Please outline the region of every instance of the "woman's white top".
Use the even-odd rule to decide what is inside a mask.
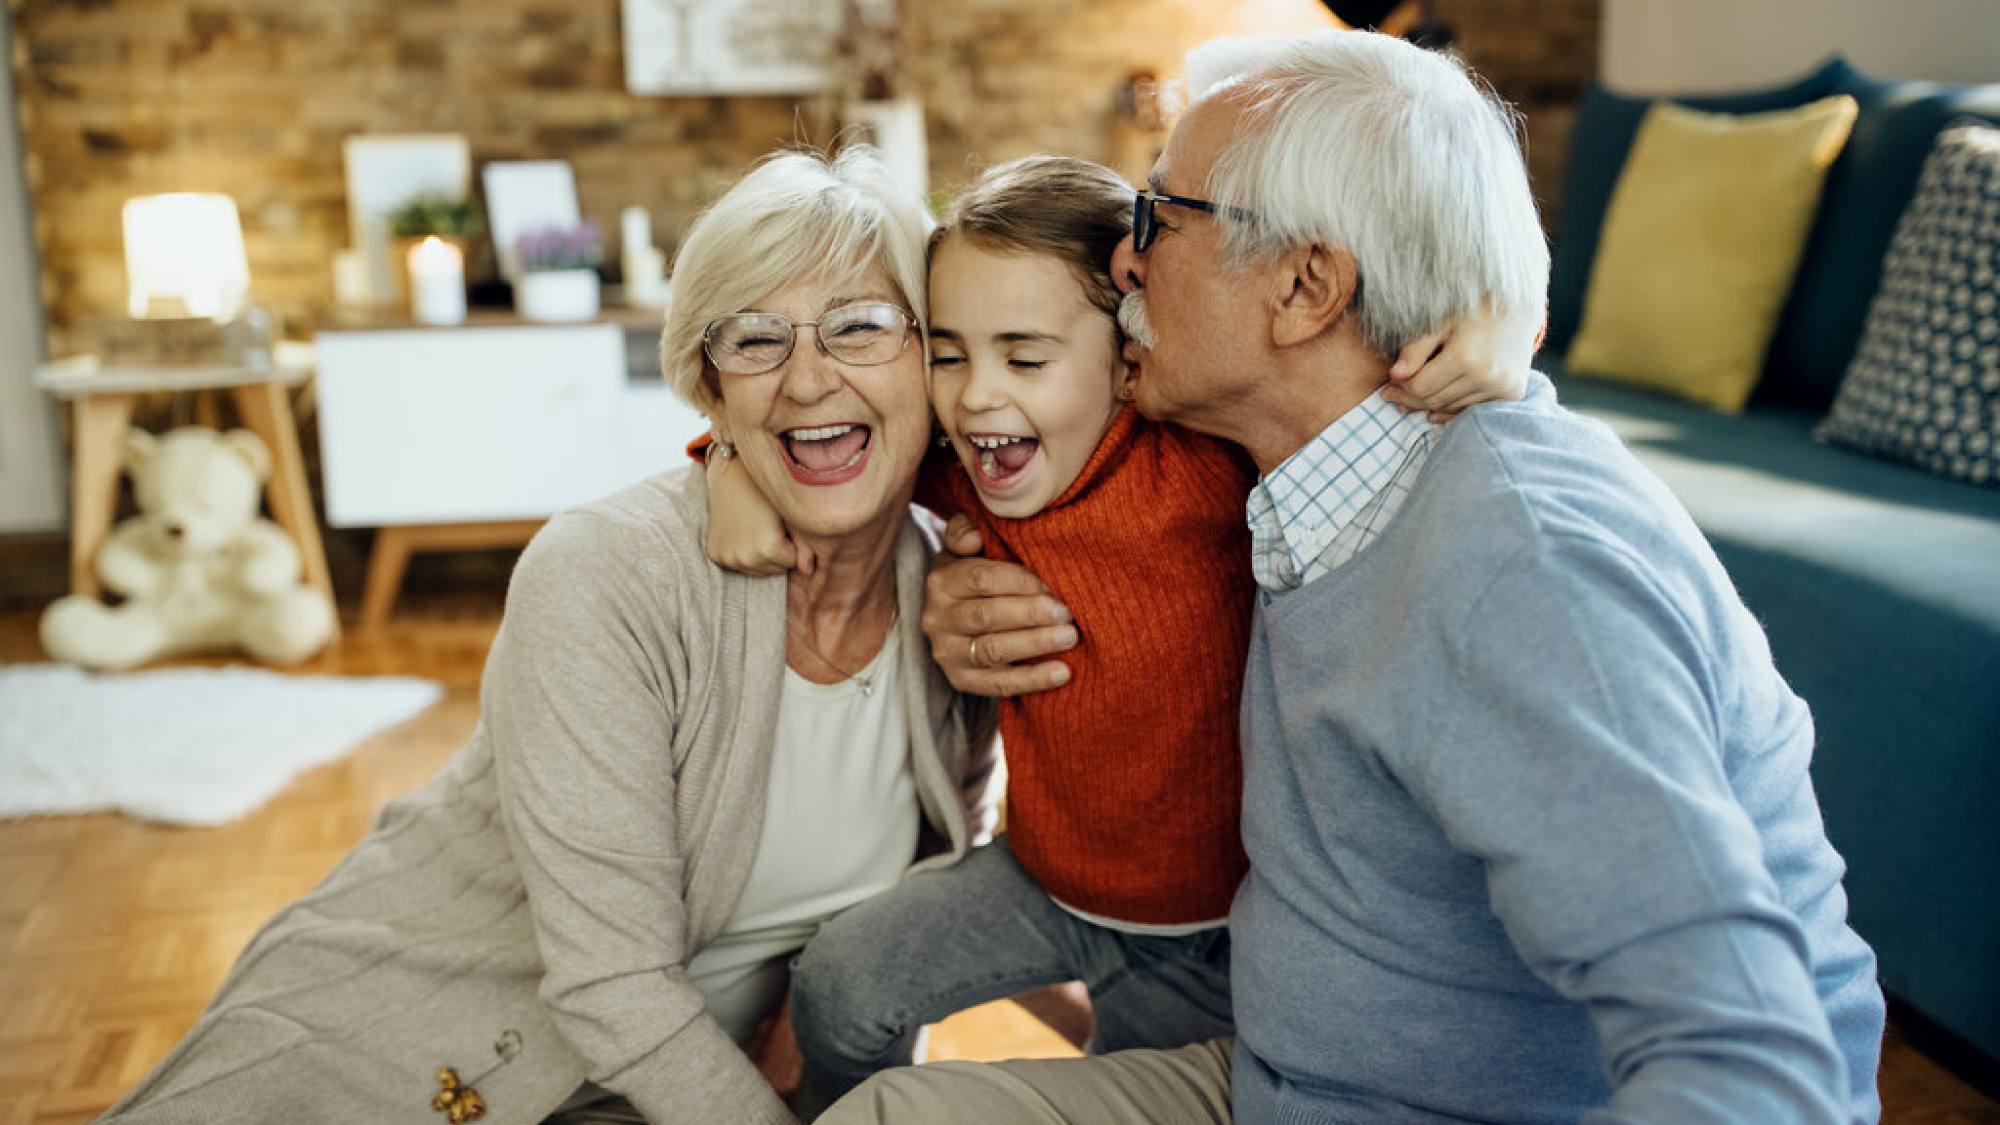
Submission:
[[[781,694],[767,799],[755,858],[743,895],[724,931],[690,961],[687,972],[723,1029],[741,1043],[778,1007],[786,993],[788,956],[803,947],[824,921],[895,884],[915,858],[920,819],[900,673],[898,630],[892,625],[880,652],[861,673],[834,685],[815,684],[787,668]]]

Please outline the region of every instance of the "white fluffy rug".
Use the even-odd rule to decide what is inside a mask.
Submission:
[[[221,825],[261,805],[300,772],[339,757],[361,740],[416,715],[440,698],[443,688],[429,681],[403,678],[296,677],[246,667],[178,669],[102,676],[61,664],[0,666],[0,817],[117,809],[141,818],[188,825]]]

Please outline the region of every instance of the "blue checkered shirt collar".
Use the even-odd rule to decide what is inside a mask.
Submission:
[[[1246,514],[1252,535],[1252,570],[1258,585],[1271,593],[1287,592],[1330,571],[1364,548],[1393,516],[1430,447],[1435,427],[1422,412],[1405,414],[1377,391],[1338,419],[1256,483],[1249,495]]]

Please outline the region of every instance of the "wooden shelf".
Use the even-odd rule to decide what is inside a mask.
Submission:
[[[606,306],[590,320],[570,322],[545,322],[526,320],[510,309],[471,308],[463,324],[444,326],[422,324],[412,319],[406,310],[392,307],[339,310],[317,330],[322,333],[345,331],[450,331],[466,328],[543,328],[598,324],[608,324],[628,330],[657,330],[662,326],[666,310],[623,306]]]

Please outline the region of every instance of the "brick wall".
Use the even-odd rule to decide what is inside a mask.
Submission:
[[[119,208],[128,196],[168,190],[219,190],[235,196],[243,216],[256,298],[299,327],[325,316],[332,300],[331,255],[348,243],[340,144],[355,132],[464,132],[476,160],[563,156],[574,164],[585,211],[613,232],[620,207],[648,206],[663,243],[754,158],[784,140],[825,137],[823,108],[778,98],[641,98],[624,93],[617,0],[12,0],[14,73],[55,355],[77,349],[88,316],[118,311],[124,302]],[[1330,22],[1311,0],[904,0],[904,81],[929,107],[933,181],[943,189],[962,183],[982,164],[1042,149],[1100,158],[1136,176],[1150,160],[1157,138],[1125,123],[1114,110],[1126,75],[1136,69],[1171,75],[1187,47],[1215,34],[1276,33]],[[1527,111],[1533,168],[1546,198],[1578,92],[1595,72],[1599,0],[1438,0],[1473,64]]]
[[[1601,0],[1432,0],[1440,19],[1453,26],[1459,37],[1458,48],[1500,95],[1518,108],[1524,117],[1529,172],[1549,230],[1554,230],[1560,207],[1559,188],[1576,107],[1588,85],[1598,77]]]
[[[1041,150],[1089,155],[1138,178],[1149,165],[1158,141],[1123,124],[1114,109],[1125,76],[1136,69],[1172,76],[1187,48],[1216,35],[1267,34],[1333,26],[1323,7],[1305,0],[1253,0],[1233,4],[1201,0],[992,0],[964,3],[918,2],[909,31],[906,73],[927,104],[933,181],[942,188],[964,183],[980,166]],[[1522,108],[1528,126],[1531,168],[1546,205],[1551,204],[1575,104],[1596,73],[1599,0],[1436,0],[1435,11],[1458,32],[1460,49],[1501,95]]]

